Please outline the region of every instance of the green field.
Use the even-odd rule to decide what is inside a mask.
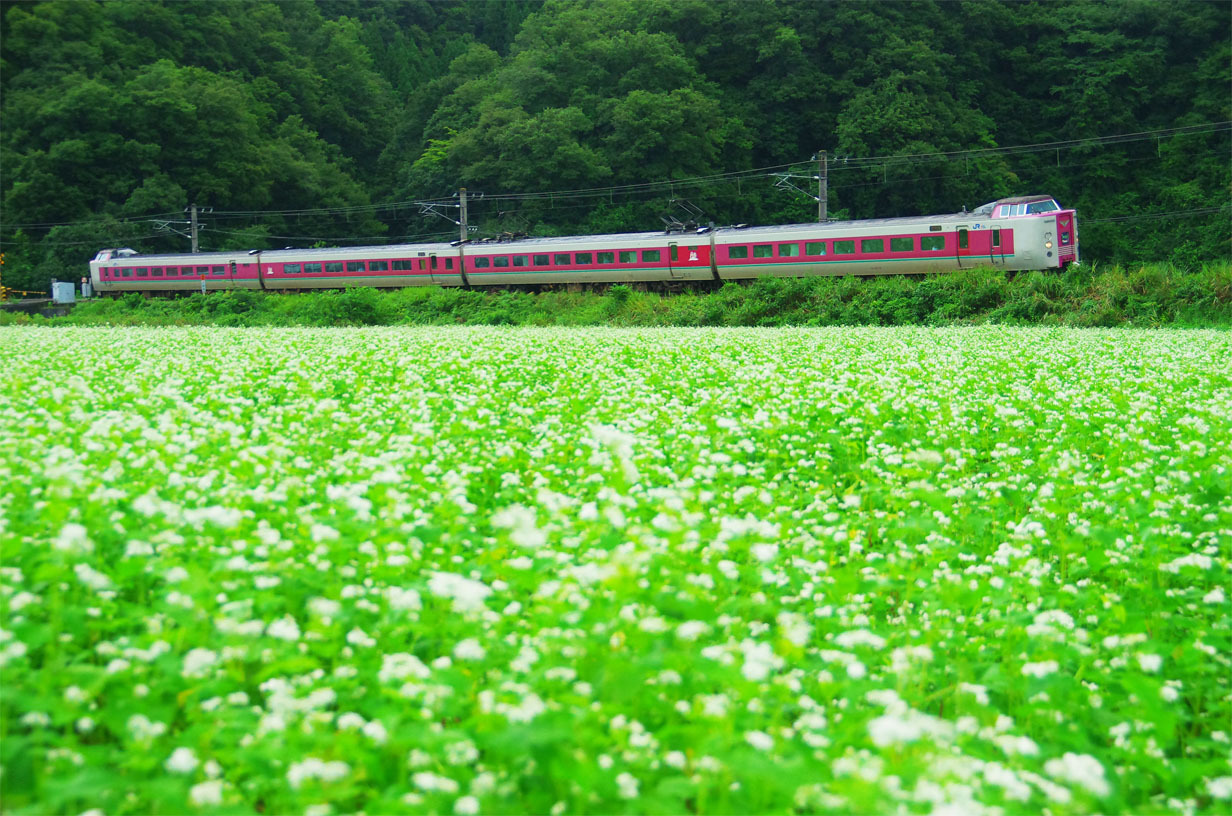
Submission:
[[[1232,802],[1232,589],[1232,337],[1227,332],[981,328],[807,329],[112,329],[0,327],[0,609],[0,804],[7,813],[575,813],[961,813],[1226,812]]]

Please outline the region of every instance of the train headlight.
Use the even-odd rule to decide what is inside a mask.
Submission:
[[[1052,241],[1046,241],[1044,246],[1048,249],[1051,249],[1053,245]]]
[[[1052,238],[1052,233],[1049,231],[1045,233],[1045,245],[1044,243],[1046,249],[1051,249],[1053,245]]]

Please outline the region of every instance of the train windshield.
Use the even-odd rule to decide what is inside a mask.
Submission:
[[[1027,214],[1033,214],[1044,213],[1059,210],[1059,205],[1052,199],[1042,201],[1032,202],[1027,205]]]

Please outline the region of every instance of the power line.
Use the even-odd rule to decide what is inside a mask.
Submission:
[[[829,168],[831,173],[882,168],[892,165],[926,161],[951,161],[1076,149],[1082,147],[1127,143],[1220,132],[1232,131],[1232,121],[1222,121],[1189,126],[1012,146],[937,152],[860,157],[833,157]],[[763,177],[786,169],[812,167],[810,160],[686,178],[597,187],[526,193],[497,193],[484,196],[487,201],[522,201],[593,198],[642,192],[652,194],[673,193],[677,190]],[[391,211],[390,217],[397,217],[397,210],[415,208],[429,204],[452,203],[452,198],[433,198],[329,208],[231,211],[217,210],[212,217],[216,220],[254,217],[351,215]],[[3,229],[49,229],[53,227],[98,224],[98,220],[0,225]],[[149,216],[127,216],[116,220],[123,222],[155,221],[167,213]]]

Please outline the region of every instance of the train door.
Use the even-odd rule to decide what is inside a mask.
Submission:
[[[971,254],[970,239],[970,229],[965,225],[957,227],[956,254],[957,263],[959,268],[968,267],[972,265],[969,260],[964,264],[964,258],[969,259]]]
[[[430,279],[433,284],[439,284],[442,282],[440,278],[440,262],[436,253],[430,253],[428,262]]]
[[[671,279],[682,279],[688,270],[704,267],[708,268],[710,264],[710,248],[709,243],[687,246],[682,246],[675,242],[670,242],[668,256]]]
[[[994,265],[1005,265],[1005,246],[1009,237],[1009,231],[1004,231],[999,227],[991,227],[989,231],[989,260]]]

